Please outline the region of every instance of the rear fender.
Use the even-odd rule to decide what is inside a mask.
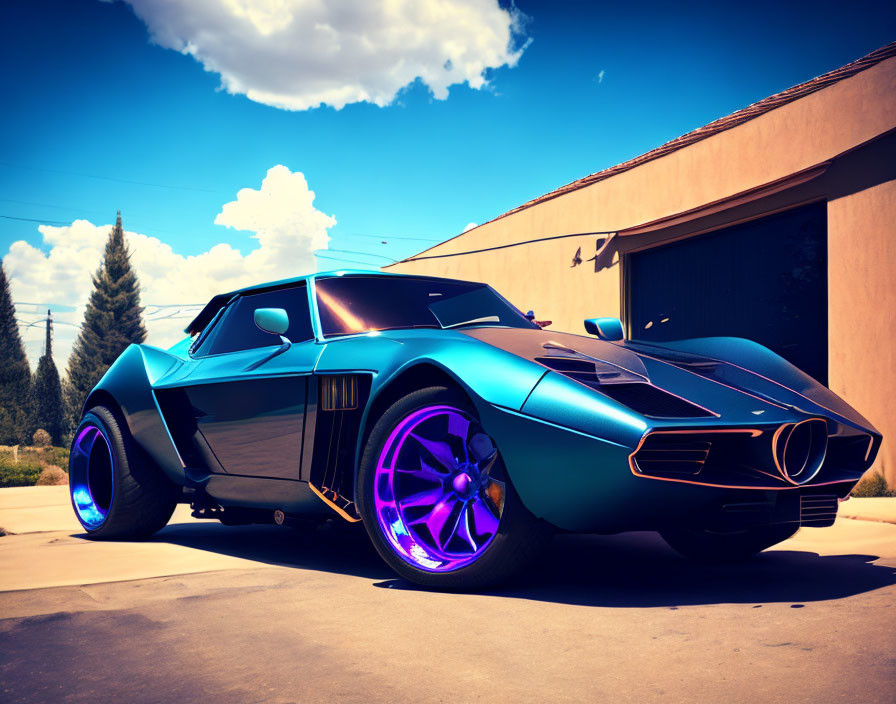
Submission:
[[[84,412],[93,406],[107,404],[109,397],[113,400],[130,434],[167,476],[176,484],[185,485],[185,467],[175,448],[152,391],[152,383],[181,363],[177,358],[157,348],[132,344],[119,357],[88,396],[85,402]]]

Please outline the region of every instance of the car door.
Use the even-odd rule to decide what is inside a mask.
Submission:
[[[155,390],[161,406],[177,409],[189,437],[174,438],[179,445],[187,445],[188,462],[210,472],[247,476],[299,479],[309,378],[322,347],[314,341],[306,285],[302,285],[238,296],[229,303],[208,335],[193,353],[191,362],[176,379],[168,379]],[[254,323],[254,311],[259,308],[283,308],[289,316],[289,327],[285,336],[292,344],[285,350],[278,336],[260,330]]]

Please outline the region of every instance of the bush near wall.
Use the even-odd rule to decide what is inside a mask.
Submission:
[[[896,491],[891,490],[886,479],[882,473],[878,472],[873,472],[864,476],[852,490],[851,496],[859,498],[874,497],[887,497],[896,496]]]
[[[51,467],[67,469],[69,450],[66,448],[47,446],[42,447],[24,446],[18,446],[18,461],[15,460],[15,452],[11,446],[0,446],[0,488],[36,485],[43,471],[44,475],[44,482],[48,482],[49,477],[54,477],[57,482],[64,483],[63,478],[56,471],[44,471]]]

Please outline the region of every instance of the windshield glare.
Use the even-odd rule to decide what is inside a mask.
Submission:
[[[489,287],[483,284],[434,279],[375,276],[345,276],[317,279],[315,285],[322,332],[324,336],[355,334],[369,331],[408,328],[445,328],[481,325],[537,329],[538,328]]]

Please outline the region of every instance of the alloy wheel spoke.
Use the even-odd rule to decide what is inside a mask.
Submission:
[[[471,533],[469,524],[471,513],[470,504],[468,503],[462,508],[457,525],[455,529],[455,534],[469,545],[474,553],[479,549]]]
[[[423,438],[416,434],[412,433],[410,437],[417,441],[425,451],[430,456],[447,471],[451,471],[457,466],[457,461],[447,443],[439,441],[434,441]]]
[[[409,474],[422,479],[441,482],[444,479],[447,472],[431,465],[421,458],[419,467],[407,468],[396,468],[395,471],[404,474]]]
[[[400,505],[402,509],[430,506],[436,505],[444,495],[443,489],[439,488],[420,492],[400,500]]]
[[[441,534],[445,527],[457,502],[456,496],[444,496],[433,508],[433,509],[420,518],[410,523],[413,524],[425,524],[429,530],[438,548],[442,549],[443,544],[441,538]]]
[[[470,421],[466,418],[458,413],[449,413],[448,430],[449,434],[459,438],[466,443],[469,433]]]

